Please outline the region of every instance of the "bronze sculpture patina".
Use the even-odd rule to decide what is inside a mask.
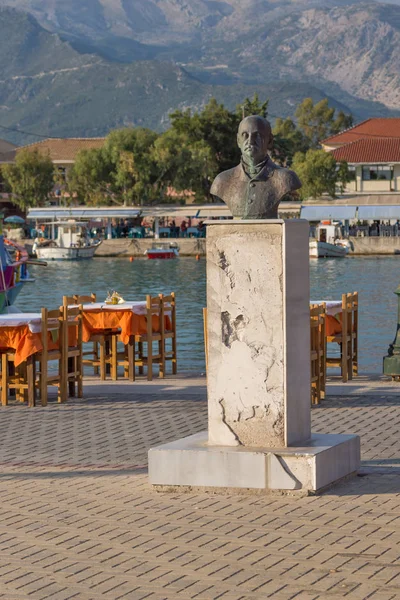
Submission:
[[[301,182],[295,173],[287,168],[283,168],[274,163],[268,155],[268,151],[272,146],[273,138],[270,123],[261,116],[249,116],[242,120],[238,128],[237,142],[242,154],[241,162],[237,167],[220,173],[215,179],[211,188],[211,194],[217,199],[225,202],[231,211],[234,218],[247,219],[269,219],[278,217],[278,206],[281,199],[288,193],[301,188]]]

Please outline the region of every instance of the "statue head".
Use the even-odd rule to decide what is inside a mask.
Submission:
[[[266,158],[268,150],[272,147],[273,137],[271,127],[267,120],[260,116],[248,116],[241,121],[238,129],[237,142],[242,154],[243,158],[246,163],[256,165],[260,163]]]

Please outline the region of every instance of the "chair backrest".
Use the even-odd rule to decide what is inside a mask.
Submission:
[[[96,296],[95,292],[90,294],[76,295],[73,296],[75,305],[76,304],[92,303],[96,302]]]
[[[63,337],[63,347],[65,351],[70,347],[82,347],[82,304],[73,304],[63,303],[63,307],[61,307],[62,313]],[[71,329],[74,332],[72,337],[73,343],[71,340],[70,333]]]
[[[151,337],[153,330],[153,317],[156,317],[157,321],[159,324],[158,329],[162,327],[162,309],[163,311],[162,299],[158,296],[153,297],[150,295],[146,295],[146,310],[147,332],[147,336]]]
[[[358,292],[354,292],[352,293],[348,293],[342,294],[342,333],[349,335],[358,333]]]
[[[63,306],[68,306],[77,305],[85,303],[92,303],[96,302],[96,294],[92,293],[89,295],[79,295],[75,294],[72,296],[63,296]]]
[[[68,305],[74,305],[75,303],[74,296],[63,296],[62,300],[63,306]]]
[[[325,330],[326,308],[325,302],[320,304],[312,304],[310,307],[310,349],[311,371],[311,400],[313,404],[318,404],[325,393],[326,365],[326,335]]]
[[[174,292],[172,292],[168,295],[164,295],[160,294],[159,296],[161,300],[162,304],[162,320],[164,328],[176,334],[176,297]],[[166,327],[166,320],[168,323],[168,319],[170,323],[170,326]]]
[[[48,339],[49,335],[56,337],[59,341],[62,328],[63,316],[63,312],[61,306],[60,308],[51,310],[44,308],[41,309],[41,336],[43,349],[42,352],[43,354],[47,354],[48,350]]]

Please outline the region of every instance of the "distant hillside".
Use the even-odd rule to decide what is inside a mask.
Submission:
[[[176,108],[191,107],[198,110],[213,96],[231,108],[257,91],[262,99],[270,98],[270,117],[292,115],[298,103],[307,95],[317,100],[329,95],[331,104],[354,114],[356,118],[400,114],[399,81],[400,7],[346,0],[227,0],[223,2],[207,0],[0,0],[0,27],[0,125],[55,136],[93,136],[106,134],[110,128],[133,124],[159,129],[167,127],[169,113]],[[7,137],[16,143],[35,141],[33,137],[10,133]]]
[[[231,107],[256,91],[264,98],[271,97],[271,115],[285,115],[292,114],[295,105],[309,94],[317,100],[325,96],[323,92],[311,86],[280,82],[269,86],[238,83],[230,86],[213,86],[200,82],[181,68],[169,62],[147,61],[137,61],[131,64],[120,64],[109,62],[95,55],[77,53],[68,42],[62,42],[58,35],[48,33],[40,27],[32,17],[4,8],[0,13],[0,71],[2,75],[0,90],[0,125],[9,126],[46,135],[71,136],[94,136],[106,134],[111,128],[127,125],[139,125],[160,129],[168,126],[168,114],[176,108],[191,107],[195,109],[201,108],[213,95]],[[34,141],[34,137],[9,134],[7,138],[20,144]],[[6,40],[11,40],[5,53]],[[337,103],[341,108],[348,108]]]

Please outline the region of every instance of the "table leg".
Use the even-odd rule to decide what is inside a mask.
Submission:
[[[100,348],[100,378],[103,382],[106,378],[106,371],[105,356],[106,354],[105,341],[106,340],[102,339],[99,344]]]
[[[135,338],[134,336],[130,336],[130,337],[127,348],[128,362],[128,377],[130,381],[135,381]]]
[[[73,378],[69,379],[69,374],[74,372],[75,370],[75,358],[73,357],[69,357],[68,360],[67,378],[68,384],[68,391],[69,397],[75,397],[75,379]]]
[[[28,407],[35,407],[35,392],[36,394],[35,385],[35,363],[34,358],[35,357],[31,356],[27,358],[26,365],[27,378],[28,392]]]
[[[117,336],[112,334],[111,339],[111,377],[113,381],[117,381],[117,368],[118,364],[117,347]]]
[[[5,407],[8,403],[8,369],[7,352],[3,352],[1,359],[2,364],[1,385],[1,404]]]

